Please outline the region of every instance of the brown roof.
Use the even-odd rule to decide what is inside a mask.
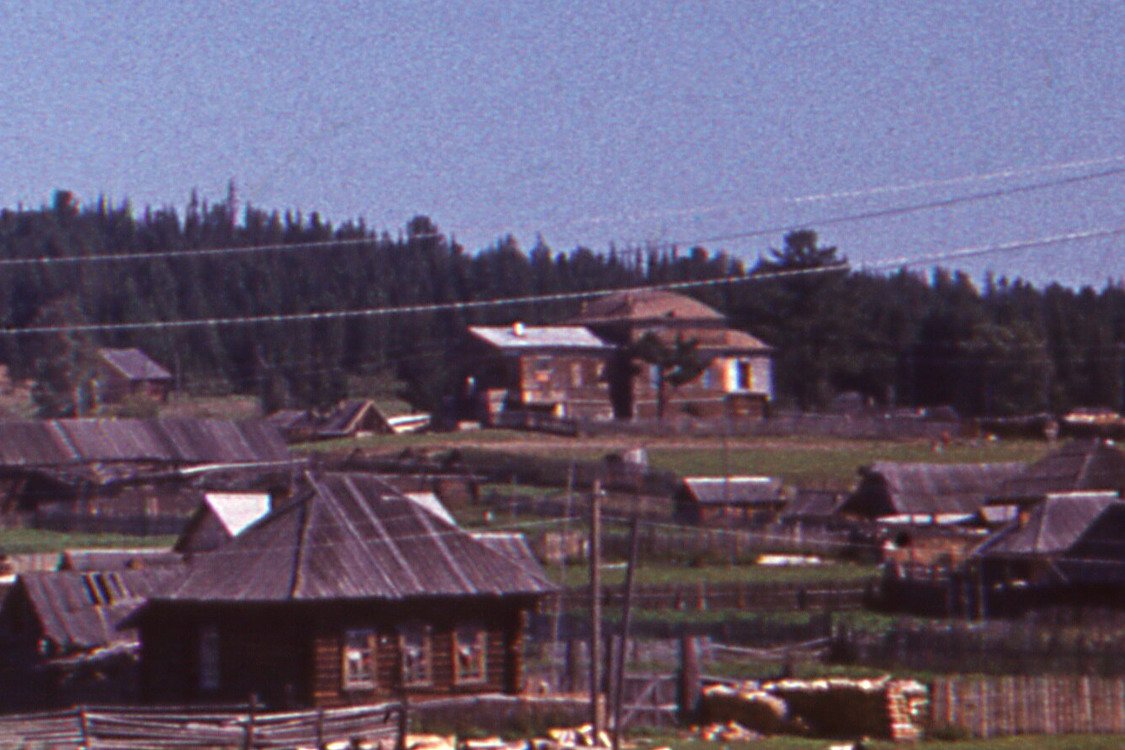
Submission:
[[[135,348],[100,348],[98,353],[102,360],[127,379],[133,381],[172,381],[172,375],[163,367],[147,356],[142,350]]]
[[[699,350],[716,354],[723,353],[764,353],[772,350],[770,346],[748,333],[734,329],[726,328],[679,328],[675,329],[659,329],[652,332],[658,339],[667,345],[673,345],[678,336],[687,341],[696,341]],[[638,336],[643,332],[637,331]]]
[[[998,498],[1032,498],[1054,493],[1095,490],[1109,490],[1121,492],[1125,489],[1125,453],[1100,439],[1070,441],[1001,484],[996,494]]]
[[[1109,508],[1116,507],[1125,510],[1125,505],[1112,492],[1050,495],[1033,507],[1024,523],[1014,523],[990,537],[976,552],[981,556],[1010,556],[1055,555],[1070,551],[1093,523]]]
[[[197,558],[183,584],[158,598],[181,601],[271,602],[358,599],[400,600],[414,597],[523,594],[536,595],[553,591],[555,586],[538,571],[528,569],[431,513],[371,475],[331,474],[319,478],[307,476],[312,489],[305,497],[264,518],[223,547]]]
[[[17,606],[19,592],[23,592],[44,638],[48,640],[62,653],[90,649],[117,643],[137,642],[135,632],[117,629],[118,625],[141,605],[152,593],[173,582],[183,575],[183,566],[162,566],[143,569],[95,572],[60,571],[22,574],[19,578],[16,588],[5,602],[5,606]]]
[[[672,292],[640,289],[614,293],[589,302],[581,313],[569,322],[573,324],[612,323],[627,323],[634,324],[650,322],[668,323],[672,321],[693,322],[722,321],[725,317],[714,309],[690,297]]]
[[[41,421],[0,421],[0,466],[56,466],[80,463],[105,462],[151,461],[185,464],[286,462],[291,459],[287,446],[275,427],[263,421],[180,419],[68,419]]]

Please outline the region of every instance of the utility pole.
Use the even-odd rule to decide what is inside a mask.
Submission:
[[[593,484],[591,499],[590,545],[590,606],[591,616],[590,653],[590,720],[596,744],[603,726],[602,718],[601,683],[601,573],[600,569],[601,547],[601,483],[596,479]]]
[[[625,663],[627,654],[636,564],[638,553],[638,517],[634,516],[631,522],[629,542],[629,557],[625,585],[625,594],[619,643],[614,684],[613,708],[614,714],[612,742],[612,750],[620,750],[620,743],[622,727],[622,714],[625,691]]]

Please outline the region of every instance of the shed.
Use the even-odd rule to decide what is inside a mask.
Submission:
[[[675,499],[675,516],[680,522],[702,524],[724,524],[744,522],[774,520],[787,501],[780,479],[763,476],[733,476],[729,477],[690,477],[683,480],[682,486]]]
[[[964,517],[976,514],[989,495],[995,492],[1001,483],[1023,469],[1025,464],[1017,462],[1004,463],[945,464],[877,462],[859,469],[860,481],[856,489],[840,506],[839,513],[871,519],[889,516],[909,517],[914,523],[936,523],[940,517]]]
[[[173,384],[173,378],[171,373],[138,348],[101,348],[97,350],[98,358],[98,372],[97,383],[99,400],[104,403],[117,403],[131,395],[143,395],[162,402],[166,401]]]
[[[1109,491],[1121,494],[1125,491],[1125,452],[1103,439],[1071,440],[1001,483],[991,499],[994,504],[1034,502],[1050,494],[1085,491]]]
[[[555,588],[538,566],[513,560],[369,476],[353,474],[307,475],[308,491],[303,497],[265,517],[218,550],[197,557],[183,583],[156,596],[136,615],[142,638],[142,686],[147,700],[159,702],[208,702],[242,699],[254,692],[270,706],[367,704],[400,694],[430,696],[487,692],[519,692],[522,686],[522,644],[525,614]]]

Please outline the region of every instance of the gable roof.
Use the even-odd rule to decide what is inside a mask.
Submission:
[[[1014,556],[1055,555],[1069,552],[1097,518],[1113,505],[1125,509],[1125,505],[1112,492],[1093,493],[1070,493],[1049,495],[1031,509],[1024,524],[1014,523],[993,535],[976,550],[977,556]]]
[[[667,323],[674,321],[693,322],[722,321],[725,317],[713,308],[685,295],[660,290],[638,289],[613,293],[586,303],[582,312],[570,322],[580,324],[605,323],[631,323],[656,322]]]
[[[135,570],[156,566],[177,566],[182,564],[182,557],[171,550],[156,548],[119,549],[106,548],[102,549],[68,549],[63,552],[58,566],[58,570],[85,571]]]
[[[134,570],[93,572],[59,571],[21,574],[17,582],[17,590],[24,593],[44,638],[48,639],[61,652],[90,649],[115,643],[137,642],[136,633],[117,629],[127,616],[139,608],[150,595],[177,580],[184,572],[182,566],[165,566]],[[4,604],[14,606],[18,600],[13,592]]]
[[[526,569],[367,474],[330,474],[319,478],[307,477],[312,490],[304,497],[262,519],[219,550],[199,556],[181,585],[155,598],[159,600],[245,602],[316,601],[368,599],[387,600],[440,596],[544,594],[554,590],[554,585],[537,571]]]
[[[1100,439],[1070,441],[1002,483],[995,495],[1001,498],[1028,498],[1041,497],[1051,493],[1097,490],[1125,491],[1125,453]]]
[[[128,380],[135,381],[172,381],[172,374],[159,364],[147,356],[140,348],[100,348],[97,353],[103,361]]]
[[[876,508],[883,503],[887,504],[873,515],[907,515],[928,516],[975,513],[985,500],[1005,480],[1024,468],[1025,464],[1016,462],[1011,463],[936,464],[920,463],[877,462],[869,466],[860,468],[861,482],[855,493],[847,499],[841,509],[846,512],[864,512],[864,506]]]
[[[812,518],[821,518],[833,516],[844,499],[842,493],[832,490],[813,489],[799,488],[795,496],[785,506],[781,515],[783,519]]]
[[[289,451],[277,428],[263,421],[243,421],[187,419],[87,419],[36,421],[0,421],[0,466],[48,466],[100,462],[154,461],[181,464],[283,463],[292,460]]]
[[[782,484],[779,479],[765,476],[734,476],[730,477],[687,477],[683,482],[690,498],[702,505],[765,505],[774,504],[784,501],[781,494]]]
[[[509,326],[470,326],[468,330],[473,336],[498,349],[512,351],[546,349],[554,350],[561,349],[591,351],[608,351],[612,347],[585,327],[570,325],[546,326],[528,326],[517,323]]]

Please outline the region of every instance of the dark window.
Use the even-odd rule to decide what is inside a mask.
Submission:
[[[219,689],[221,684],[220,661],[220,635],[217,626],[207,625],[201,628],[199,635],[199,688],[204,691],[214,691]]]

